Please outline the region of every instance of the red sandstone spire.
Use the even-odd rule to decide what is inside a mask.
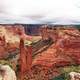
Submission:
[[[20,42],[20,64],[19,62],[20,68],[20,74],[21,80],[23,80],[23,78],[26,72],[30,70],[32,62],[32,48],[28,46],[26,48],[24,45],[24,41],[21,37]]]

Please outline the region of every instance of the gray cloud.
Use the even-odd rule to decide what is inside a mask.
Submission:
[[[60,23],[58,24],[62,23],[61,24],[65,23],[67,24],[74,23],[79,24],[80,20],[80,8],[78,7],[79,6],[78,0],[74,1],[76,0],[73,0],[73,3],[72,0],[65,0],[67,1],[61,0],[51,0],[53,1],[47,0],[38,0],[40,1],[33,0],[35,1],[31,0],[0,0],[0,23],[15,23],[13,22],[20,23],[24,23],[28,24],[29,22],[29,24],[33,23],[31,24],[35,23],[33,24],[37,23],[39,24],[44,23],[48,23],[52,24],[50,23],[55,24],[53,23],[57,24]],[[77,7],[77,3],[78,5]]]

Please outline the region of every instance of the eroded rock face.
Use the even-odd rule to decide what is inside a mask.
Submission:
[[[0,63],[0,71],[1,69],[0,74],[0,80],[17,80],[17,78],[14,70],[7,65],[1,65]]]
[[[0,25],[0,59],[2,59],[6,57],[8,55],[9,55],[10,52],[14,52],[18,47],[19,49],[20,37],[23,37],[23,40],[27,40],[25,39],[29,40],[33,37],[31,37],[25,34],[25,31],[23,26],[22,25],[18,25],[14,24],[16,25]]]
[[[24,76],[26,72],[30,71],[32,64],[32,47],[29,46],[25,47],[24,45],[24,41],[21,37],[20,42],[20,55],[19,60],[20,74],[20,80],[23,80]]]
[[[71,79],[69,80],[80,80],[80,73],[74,72],[70,72],[69,74]]]
[[[4,36],[5,36],[6,42],[12,43],[19,42],[19,34],[17,33],[22,32],[18,30],[18,28],[22,28],[22,27],[17,26],[19,27],[15,27],[12,25],[0,25],[0,34]],[[23,33],[23,28],[22,30]]]
[[[54,34],[54,29],[52,30],[48,29],[46,30],[45,28],[46,33],[45,31],[46,34],[48,31],[48,35],[47,38],[44,39],[50,38],[54,41],[54,45],[53,43],[46,51],[44,51],[38,55],[37,56],[33,62],[33,64],[39,64],[37,65],[41,64],[43,66],[63,66],[75,64],[80,64],[80,32],[75,28],[68,28],[64,27],[66,28],[60,28],[56,29],[56,34]],[[43,32],[42,34],[44,34],[44,29]],[[44,38],[43,35],[42,37]]]
[[[11,51],[12,51],[19,47],[19,37],[14,34],[14,30],[12,26],[5,25],[7,26],[0,25],[0,59],[1,59],[5,58],[8,54],[9,49]]]
[[[61,49],[62,53],[65,53],[61,55],[66,55],[70,57],[71,57],[72,61],[76,64],[80,64],[80,33],[77,29],[73,28],[72,29],[68,29],[62,30],[62,34],[59,35],[61,38],[57,40],[57,41],[56,45],[58,49]],[[59,54],[59,53],[58,52],[58,54]]]
[[[62,44],[61,43],[63,51],[66,55],[71,56],[71,57],[75,63],[76,64],[80,64],[80,32],[76,30],[71,30],[73,31],[68,30],[67,32],[64,31],[65,34],[64,37],[63,41],[61,42]],[[66,38],[66,36],[67,36],[67,37]]]

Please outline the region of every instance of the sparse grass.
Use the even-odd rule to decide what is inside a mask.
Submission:
[[[24,44],[25,42],[25,45],[29,45],[33,43],[32,42],[28,40],[25,40]]]
[[[69,80],[69,73],[72,72],[80,72],[80,65],[74,66],[73,65],[71,66],[63,67],[59,68],[59,69],[61,73],[62,74],[50,80]]]
[[[5,65],[10,65],[8,66],[12,67],[12,63],[11,65],[10,61],[6,60],[0,60],[0,64]]]
[[[75,66],[71,65],[73,66],[69,66],[61,68],[60,69],[62,73],[68,72],[67,73],[74,71],[75,72],[80,72],[80,65]]]

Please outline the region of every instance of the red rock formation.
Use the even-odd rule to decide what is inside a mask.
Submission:
[[[48,37],[52,38],[54,42],[55,37],[56,38],[56,42],[45,51],[40,53],[41,54],[37,55],[33,62],[33,64],[45,66],[54,66],[52,65],[58,66],[62,66],[76,64],[80,64],[80,32],[78,30],[74,29],[68,29],[67,28],[60,30],[56,31],[57,33],[57,37],[53,36],[56,35],[53,30],[48,30],[45,32],[49,32]]]
[[[12,52],[13,53],[18,47],[19,49],[19,45],[20,37],[23,37],[24,40],[27,40],[25,39],[30,40],[32,39],[32,37],[25,34],[25,31],[23,26],[22,25],[18,25],[14,24],[16,25],[0,25],[0,59],[2,59],[6,58],[6,56],[10,54]],[[3,37],[3,35],[4,35],[4,36]]]
[[[53,27],[53,29],[48,29],[48,27],[47,26],[43,26],[40,30],[40,34],[41,34],[43,40],[46,40],[50,38],[54,41],[56,41],[58,37],[58,34],[56,29],[55,31]]]
[[[48,30],[46,25],[44,26],[42,26],[41,30],[40,28],[41,35],[43,40],[47,40],[49,37],[48,32],[47,34],[47,30]]]
[[[6,46],[5,36],[1,36],[0,39],[0,59],[5,56],[5,54],[6,48],[5,50]]]
[[[32,48],[27,46],[26,48],[24,45],[24,41],[21,37],[20,42],[20,58],[19,62],[20,70],[20,80],[23,80],[24,76],[27,71],[31,71],[30,70],[32,63]]]

